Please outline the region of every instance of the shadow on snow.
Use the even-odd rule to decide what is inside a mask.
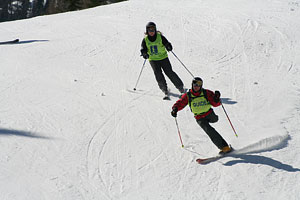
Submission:
[[[16,136],[27,137],[41,139],[50,139],[49,137],[41,136],[31,132],[27,131],[18,130],[8,129],[0,128],[0,136],[3,135],[10,136],[14,135]]]
[[[296,172],[300,171],[300,169],[292,167],[293,166],[288,165],[276,160],[264,156],[252,155],[243,154],[239,155],[233,155],[229,157],[239,158],[241,160],[237,160],[229,161],[223,165],[228,166],[230,166],[241,163],[247,163],[256,164],[267,165],[275,168],[284,170],[290,172]]]
[[[21,41],[18,39],[10,41],[8,41],[0,42],[0,45],[10,45],[25,44],[37,42],[47,42],[50,40],[27,40]]]
[[[18,43],[15,44],[24,44],[38,42],[47,42],[50,40],[27,40],[23,41],[19,41]]]
[[[282,149],[288,145],[288,140],[290,140],[291,139],[289,135],[286,135],[282,136],[276,136],[269,138],[267,138],[258,142],[248,146],[242,149],[239,149],[235,151],[231,154],[225,157],[230,157],[237,158],[240,160],[235,160],[229,161],[224,164],[226,166],[230,166],[241,163],[245,163],[258,164],[267,165],[275,168],[284,170],[290,172],[296,172],[300,171],[300,169],[292,167],[293,166],[288,165],[274,159],[259,155],[248,155],[250,154],[259,153],[276,150]]]
[[[225,104],[236,104],[237,102],[238,101],[234,101],[229,98],[221,98],[222,103]]]

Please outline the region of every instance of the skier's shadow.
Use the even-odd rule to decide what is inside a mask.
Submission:
[[[25,44],[39,42],[47,42],[50,40],[25,40],[23,41],[21,40],[17,43],[15,44]]]
[[[238,101],[234,101],[230,99],[232,98],[221,98],[222,103],[225,104],[236,104],[237,102]]]
[[[256,155],[242,154],[239,154],[235,155],[231,155],[227,157],[239,158],[241,160],[235,160],[229,161],[224,164],[226,166],[232,166],[236,164],[242,163],[261,164],[270,166],[275,168],[284,170],[290,172],[296,172],[300,171],[300,169],[292,167],[292,166],[282,163],[279,161],[263,156]]]
[[[269,151],[278,150],[287,147],[288,143],[288,141],[292,138],[288,135],[284,135],[280,136],[274,136],[270,138],[266,138],[242,149],[234,151],[231,155],[227,156],[230,157],[236,158],[238,159],[229,161],[224,164],[226,166],[230,166],[241,163],[249,163],[254,164],[267,165],[275,168],[284,170],[290,172],[296,172],[300,171],[300,169],[292,167],[293,166],[288,165],[274,159],[259,155],[253,155],[256,153],[260,153]],[[268,143],[273,144],[269,147],[264,145],[262,144],[268,144]]]
[[[2,135],[9,136],[13,136],[11,135],[17,136],[33,138],[42,139],[51,139],[51,138],[43,136],[38,135],[38,134],[27,131],[17,130],[12,129],[8,129],[0,128],[0,136]]]

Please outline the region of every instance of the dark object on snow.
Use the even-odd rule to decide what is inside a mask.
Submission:
[[[10,41],[0,42],[0,45],[7,44],[14,44],[19,42],[19,39],[17,39]]]

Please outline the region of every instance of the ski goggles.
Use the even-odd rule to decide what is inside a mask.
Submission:
[[[201,87],[202,85],[202,81],[198,80],[196,80],[192,82],[194,87],[195,86]]]
[[[151,27],[147,29],[149,33],[150,32],[155,32],[155,28],[153,27]]]

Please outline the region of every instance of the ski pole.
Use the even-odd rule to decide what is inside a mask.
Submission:
[[[220,101],[223,109],[231,126],[234,132],[236,137],[238,137],[238,136],[232,124],[226,111],[221,101]]]
[[[176,127],[177,126],[178,133],[182,147],[183,149],[184,147],[181,136],[178,124],[177,119],[175,116]]]
[[[194,79],[194,76],[183,63],[176,55],[173,51],[171,51],[173,54],[183,66],[190,74]]]
[[[145,59],[143,64],[139,75],[137,81],[133,90],[136,90],[137,85],[139,81],[141,75],[146,62],[146,59]]]

